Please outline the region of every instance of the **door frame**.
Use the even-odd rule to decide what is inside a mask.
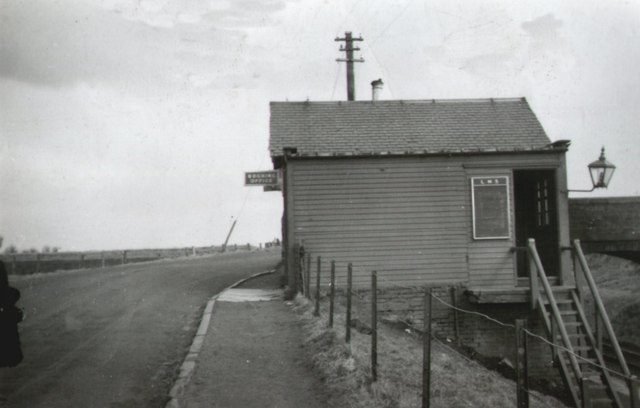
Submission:
[[[545,168],[539,168],[513,169],[514,233],[514,244],[518,247],[526,246],[528,238],[535,238],[540,255],[546,265],[545,272],[553,283],[560,283],[562,274],[561,234],[560,209],[559,205],[560,201],[558,181],[558,168],[551,167]],[[527,251],[515,251],[515,273],[518,283],[528,285],[528,263],[526,259]],[[545,188],[541,183],[546,180]],[[548,245],[549,239],[553,240]],[[544,240],[543,245],[539,245]]]

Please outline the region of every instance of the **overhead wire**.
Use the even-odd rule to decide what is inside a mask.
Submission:
[[[338,61],[337,63],[337,68],[334,81],[333,89],[330,100],[333,100],[335,95],[336,90],[339,77],[341,70],[341,65]]]

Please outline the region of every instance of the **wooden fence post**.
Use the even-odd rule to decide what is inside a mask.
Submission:
[[[319,316],[319,312],[320,290],[320,282],[321,262],[321,258],[319,255],[317,258],[317,267],[316,280],[316,284],[315,303],[314,316]]]
[[[592,404],[590,391],[588,383],[589,381],[587,377],[583,376],[580,383],[581,387],[582,401],[582,408],[591,408]]]
[[[38,252],[36,255],[36,273],[39,273],[41,269],[41,262],[40,255]]]
[[[596,343],[597,349],[602,356],[603,352],[603,333],[604,325],[599,316],[596,302],[594,302],[595,312],[594,316],[595,316]]]
[[[346,318],[346,328],[345,339],[346,343],[350,343],[351,335],[351,319],[352,297],[352,263],[348,263],[347,280],[347,295]]]
[[[16,255],[12,255],[12,274],[16,275]]]
[[[630,408],[640,408],[640,383],[635,376],[628,377],[628,383],[630,399]]]
[[[425,291],[423,310],[423,362],[422,373],[423,377],[422,382],[422,408],[430,408],[430,384],[431,352],[431,331],[432,309],[432,294],[433,288],[430,288]]]
[[[453,309],[454,319],[454,328],[455,340],[458,347],[462,346],[461,345],[461,340],[460,335],[459,324],[458,303],[457,305],[458,297],[458,292],[456,286],[451,286],[451,293]]]
[[[526,334],[527,322],[525,319],[516,319],[516,376],[517,398],[517,408],[529,408],[528,378],[527,345],[527,338]]]
[[[311,299],[310,287],[310,283],[311,273],[310,274],[311,266],[311,254],[307,252],[306,257],[306,265],[307,263],[306,272],[306,278],[305,283],[306,281],[306,287],[305,292],[308,299]]]
[[[335,288],[335,262],[336,261],[332,260],[331,265],[330,298],[329,324],[329,327],[333,327],[334,317],[334,310]]]
[[[123,250],[122,253],[122,263],[123,265],[126,264],[126,255],[127,255],[125,250]]]
[[[371,327],[372,331],[371,336],[371,373],[373,382],[377,381],[377,272],[373,270],[371,278]]]
[[[85,254],[80,254],[80,269],[83,269],[84,267]]]
[[[295,293],[299,292],[304,293],[305,286],[303,266],[303,261],[304,247],[300,244],[297,243],[293,245],[293,249],[292,253],[293,259],[292,265],[295,270],[293,274],[295,284],[289,286],[294,290],[294,294]]]

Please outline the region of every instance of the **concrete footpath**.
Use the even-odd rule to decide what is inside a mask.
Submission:
[[[324,407],[323,385],[312,371],[302,344],[303,335],[297,315],[283,299],[283,291],[278,288],[279,274],[272,273],[251,279],[235,288],[226,290],[206,307],[202,323],[176,383],[171,392],[172,400],[167,404],[167,408],[228,407],[259,407],[263,408]]]

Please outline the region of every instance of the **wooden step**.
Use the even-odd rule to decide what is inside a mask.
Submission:
[[[572,332],[568,333],[568,336],[571,340],[576,339],[586,340],[587,339],[587,335],[585,333],[577,332]],[[556,339],[561,340],[561,338],[559,334],[557,334],[556,337]]]
[[[579,318],[578,313],[574,310],[561,310],[559,311],[561,319],[565,320],[566,319],[577,319]],[[553,314],[549,311],[545,311],[546,314],[548,318]]]
[[[572,304],[575,302],[571,299],[567,299],[561,298],[561,299],[555,298],[556,304],[560,305]],[[542,301],[543,304],[548,305],[550,304],[549,300],[545,298],[543,298]]]
[[[578,364],[580,365],[584,365],[589,367],[593,367],[594,370],[598,368],[597,367],[598,363],[596,359],[592,358],[585,358],[587,359],[579,358],[581,359],[577,359]]]
[[[594,398],[590,400],[591,404],[591,408],[616,408],[615,404],[611,399],[607,398]]]

